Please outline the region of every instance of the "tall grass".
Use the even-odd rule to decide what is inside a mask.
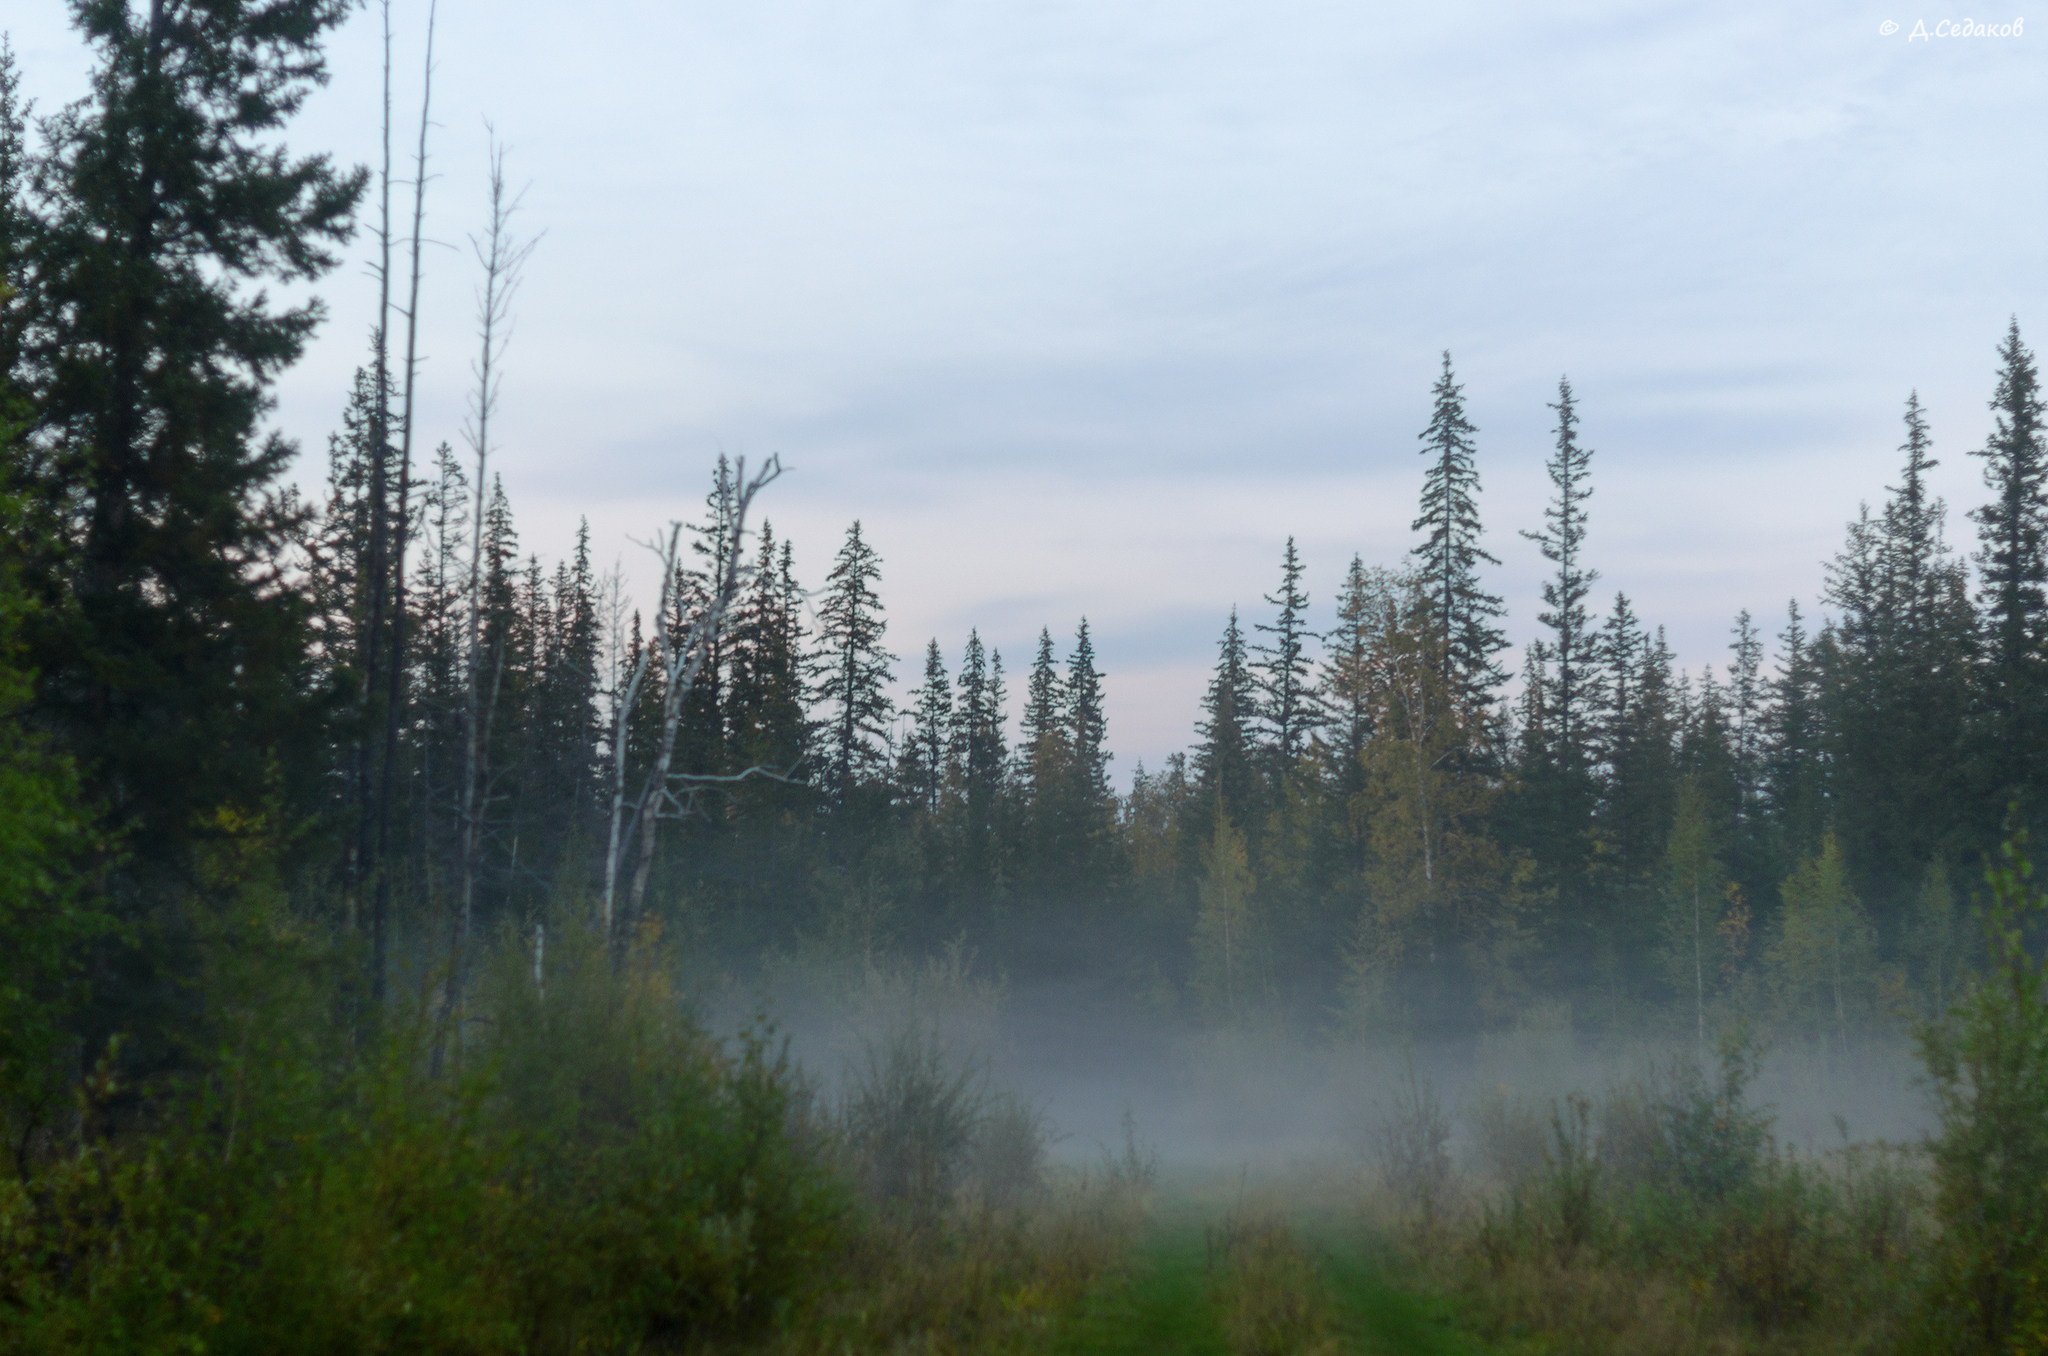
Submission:
[[[1576,1093],[1543,1107],[1500,1094],[1473,1108],[1473,1145],[1486,1172],[1468,1183],[1440,1231],[1409,1249],[1418,1276],[1459,1296],[1468,1321],[1490,1340],[1534,1340],[1555,1349],[1590,1352],[1892,1351],[1913,1338],[1931,1229],[1926,1168],[1915,1151],[1880,1145],[1847,1146],[1819,1156],[1782,1149],[1772,1138],[1769,1113],[1746,1100],[1758,1053],[1739,1031],[1723,1039],[1713,1073],[1684,1060],[1592,1095]]]

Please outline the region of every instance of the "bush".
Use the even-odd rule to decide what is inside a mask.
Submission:
[[[758,1035],[722,1047],[689,1022],[663,981],[664,962],[649,937],[614,975],[598,941],[564,930],[541,991],[511,947],[485,988],[475,1026],[487,1033],[445,1077],[429,1077],[435,1027],[401,1020],[369,1054],[352,1054],[313,1007],[251,1023],[214,1069],[158,1094],[149,1133],[83,1142],[29,1180],[0,1186],[0,1348],[28,1352],[598,1352],[671,1348],[710,1337],[755,1334],[807,1301],[843,1251],[845,1209],[835,1180],[790,1132],[793,1085],[787,1066]]]
[[[972,1061],[954,1067],[937,1035],[918,1025],[903,1025],[881,1045],[870,1045],[862,1063],[853,1070],[841,1115],[844,1145],[855,1175],[872,1201],[920,1223],[932,1223],[956,1199],[991,1104],[984,1071]]]
[[[1453,1166],[1448,1147],[1451,1136],[1451,1123],[1430,1082],[1419,1075],[1410,1059],[1389,1109],[1370,1130],[1367,1147],[1381,1186],[1400,1211],[1427,1228],[1435,1224],[1450,1202]]]
[[[1931,1296],[1935,1326],[1975,1350],[2048,1350],[2048,1121],[2048,959],[2029,952],[2029,931],[2037,938],[2048,900],[2035,884],[2024,832],[2003,846],[2001,863],[1986,871],[1990,897],[1982,919],[1990,966],[1945,1018],[1923,1027],[1919,1043],[1939,1110],[1942,1136],[1930,1146],[1935,1172],[1935,1212],[1942,1226]]]
[[[1718,1204],[1753,1181],[1766,1156],[1770,1137],[1770,1115],[1747,1105],[1746,1091],[1756,1072],[1759,1051],[1744,1029],[1739,1027],[1723,1034],[1718,1043],[1720,1074],[1718,1084],[1710,1085],[1699,1065],[1683,1060],[1671,1067],[1665,1087],[1652,1100],[1651,1111],[1656,1127],[1652,1161],[1667,1190],[1703,1205]]]

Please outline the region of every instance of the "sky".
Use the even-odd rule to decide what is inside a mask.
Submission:
[[[519,293],[494,453],[527,549],[554,560],[587,517],[600,560],[652,595],[645,540],[671,518],[696,519],[716,455],[780,456],[788,471],[761,503],[815,587],[854,518],[882,557],[890,643],[913,682],[930,636],[954,665],[971,626],[1021,675],[1042,625],[1066,648],[1085,614],[1101,660],[1118,774],[1187,746],[1226,614],[1266,621],[1286,538],[1296,538],[1319,625],[1350,557],[1393,564],[1410,548],[1431,386],[1448,349],[1477,425],[1482,512],[1516,650],[1534,636],[1544,561],[1520,532],[1540,525],[1558,379],[1569,374],[1594,466],[1589,551],[1603,602],[1621,589],[1689,667],[1724,663],[1732,616],[1745,607],[1773,634],[1791,597],[1813,612],[1845,521],[1896,478],[1905,394],[1917,387],[1932,424],[1953,542],[1970,544],[1998,345],[2011,315],[2037,350],[2047,332],[2047,32],[1949,37],[1967,16],[1893,0],[1785,9],[1753,3],[1376,6],[1296,0],[776,0],[558,5],[446,0],[438,7],[422,332],[421,445],[459,440],[475,348],[473,235],[485,221],[489,122],[524,193],[514,230],[539,238]],[[331,317],[305,360],[279,383],[275,424],[302,444],[301,481],[312,488],[377,309],[366,236],[318,290]],[[332,78],[290,130],[291,147],[365,164],[378,158],[380,14],[368,10],[331,41]],[[29,92],[45,112],[83,92],[90,59],[54,3],[6,18]],[[399,121],[417,119],[427,8],[392,6]]]

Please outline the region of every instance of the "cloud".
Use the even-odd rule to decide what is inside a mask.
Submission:
[[[783,453],[794,469],[767,505],[815,583],[849,519],[862,517],[883,552],[895,647],[913,660],[932,633],[955,655],[968,625],[981,625],[1020,668],[1040,623],[1063,637],[1086,611],[1105,659],[1119,768],[1185,743],[1221,617],[1272,587],[1284,537],[1299,535],[1323,607],[1352,551],[1389,562],[1406,550],[1430,380],[1450,347],[1479,423],[1485,510],[1517,641],[1530,636],[1541,562],[1515,532],[1538,521],[1556,377],[1571,373],[1596,457],[1591,549],[1606,589],[1625,588],[1691,664],[1721,661],[1731,614],[1813,597],[1843,521],[1892,477],[1904,392],[1917,385],[1932,415],[1953,520],[1981,495],[1966,448],[1982,442],[1996,341],[2010,312],[2044,333],[2038,128],[2048,124],[2048,87],[2029,41],[1905,45],[1865,13],[1738,4],[1466,4],[1407,12],[1346,4],[924,0],[543,8],[447,0],[442,18],[429,252],[422,443],[455,436],[463,406],[472,279],[458,248],[483,211],[483,114],[495,119],[543,244],[532,261],[509,361],[499,459],[529,546],[553,553],[587,512],[604,555],[672,513],[693,517],[716,452]],[[370,328],[373,292],[354,272],[329,282],[334,320],[281,390],[280,423],[317,454]],[[292,143],[374,160],[378,35],[368,14],[335,42],[335,78],[293,130]],[[33,89],[77,91],[81,66],[44,23],[24,50]],[[420,10],[400,5],[400,110],[416,96]]]

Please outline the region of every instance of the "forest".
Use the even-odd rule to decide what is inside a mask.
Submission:
[[[1048,618],[1033,653],[1006,658],[978,635],[892,639],[882,559],[853,506],[827,574],[803,581],[772,517],[780,461],[715,460],[699,517],[635,547],[659,558],[657,597],[633,599],[588,532],[551,557],[522,542],[492,455],[513,307],[532,250],[499,156],[477,242],[476,387],[461,430],[414,430],[427,109],[411,164],[370,170],[281,145],[352,5],[332,0],[72,0],[95,66],[87,98],[36,117],[0,50],[0,705],[0,1344],[23,1351],[1083,1350],[1186,1268],[1233,1351],[1348,1350],[1352,1322],[1519,1350],[2040,1350],[2048,1339],[2048,1021],[2028,833],[2042,824],[2048,724],[2048,450],[2037,361],[2015,320],[1985,351],[1990,437],[1971,448],[1986,494],[1956,524],[1929,486],[1936,436],[1910,392],[1883,502],[1821,506],[1848,519],[1821,597],[1731,619],[1725,661],[1688,672],[1657,625],[1602,583],[1585,412],[1559,379],[1542,528],[1538,641],[1511,656],[1482,516],[1482,444],[1449,352],[1418,410],[1412,550],[1313,582],[1287,539],[1251,613],[1228,612],[1187,751],[1114,779],[1102,673],[1087,618]],[[1195,1250],[1153,1151],[1127,1116],[1122,1153],[1062,1167],[1047,1117],[918,1020],[919,982],[985,993],[1049,986],[1203,1049],[1233,1032],[1392,1062],[1348,1177],[1378,1224],[1315,1222],[1238,1205]],[[1910,1046],[1922,1061],[1939,1137],[1801,1158],[1746,1099],[1768,1050],[1835,1071]],[[265,291],[320,281],[366,244],[381,317],[318,463],[266,425],[275,389],[325,316]],[[715,1031],[711,998],[827,971],[907,993],[910,1014],[842,1070],[801,1067],[773,1020]],[[1570,1051],[1653,1051],[1636,1082],[1446,1106],[1412,1052],[1469,1051],[1539,1029]],[[1465,1328],[1427,1308],[1473,1287]]]

